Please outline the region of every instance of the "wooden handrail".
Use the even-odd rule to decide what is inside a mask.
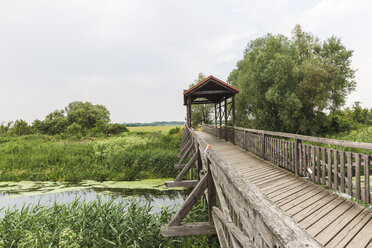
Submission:
[[[237,127],[227,126],[227,128],[235,129],[235,130],[260,134],[264,134],[274,136],[289,138],[295,139],[320,143],[347,147],[364,149],[368,150],[372,150],[372,143],[360,142],[349,141],[333,139],[324,138],[311,136],[301,135],[289,133],[261,130],[245,128]],[[209,126],[213,127],[215,126],[207,125],[205,126]]]
[[[291,171],[297,175],[305,177],[314,182],[324,184],[331,188],[364,201],[368,203],[372,203],[372,195],[370,192],[370,181],[372,156],[358,152],[352,152],[338,149],[331,147],[322,147],[321,144],[326,144],[347,147],[357,148],[367,150],[372,150],[372,143],[355,142],[330,139],[301,135],[236,127],[217,127],[209,125],[204,125],[203,130],[216,136],[220,129],[227,129],[225,139],[230,141],[244,149],[262,158]],[[302,143],[302,141],[309,141],[319,143],[319,145]]]
[[[270,201],[257,187],[252,184],[240,174],[231,166],[225,161],[221,159],[215,150],[207,144],[205,140],[194,132],[192,129],[187,129],[191,132],[194,142],[197,143],[202,157],[206,158],[210,167],[210,172],[213,177],[214,183],[219,188],[223,187],[225,190],[225,197],[229,198],[230,203],[234,201],[233,206],[241,218],[242,224],[247,230],[251,230],[248,234],[250,241],[261,237],[271,247],[306,247],[321,247],[323,246],[305,231],[295,222],[281,209]],[[240,243],[244,240],[240,237],[236,237]],[[256,226],[247,227],[251,223],[255,223]],[[244,208],[235,206],[242,206],[243,203]],[[222,213],[217,211],[218,215]],[[226,228],[231,229],[228,225]],[[254,214],[249,213],[254,211]]]

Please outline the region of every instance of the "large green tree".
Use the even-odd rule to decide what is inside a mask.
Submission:
[[[68,122],[67,118],[66,118],[64,110],[56,110],[51,113],[47,115],[43,123],[44,124],[37,123],[39,126],[43,128],[45,133],[52,135],[63,133],[66,129],[69,123]]]
[[[110,113],[105,106],[99,104],[95,105],[89,102],[84,102],[76,101],[69,104],[65,109],[66,113],[67,113],[67,117],[69,124],[75,123],[80,125],[82,128],[89,129],[95,127],[96,123],[100,121],[107,123],[110,121]]]
[[[342,44],[340,39],[333,36],[322,42],[315,36],[302,30],[301,26],[296,25],[292,32],[292,37],[288,38],[283,35],[267,35],[249,42],[244,53],[244,58],[237,63],[237,67],[230,74],[227,81],[242,91],[236,96],[237,116],[237,124],[255,128],[309,134],[321,133],[327,125],[326,111],[334,111],[344,105],[346,96],[356,88],[354,78],[355,70],[351,68],[351,59],[353,51],[348,49]]]

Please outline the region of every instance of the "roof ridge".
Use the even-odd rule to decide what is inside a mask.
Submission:
[[[209,76],[195,85],[189,89],[188,90],[184,90],[184,95],[185,95],[190,92],[199,87],[207,81],[211,79],[213,79],[218,82],[234,90],[235,91],[240,92],[240,90],[229,84],[217,78],[212,75]]]

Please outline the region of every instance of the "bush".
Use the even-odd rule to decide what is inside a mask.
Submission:
[[[181,128],[179,127],[174,128],[170,129],[169,134],[172,135],[177,134],[181,134]]]
[[[79,138],[82,136],[82,129],[81,125],[80,125],[76,123],[72,123],[72,124],[68,126],[66,130],[66,134],[72,136]]]
[[[124,132],[128,132],[129,131],[125,125],[123,124],[113,123],[115,124],[109,124],[108,129],[108,133],[111,134],[116,135]]]

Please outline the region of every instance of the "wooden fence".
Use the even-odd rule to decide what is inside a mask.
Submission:
[[[326,185],[331,188],[368,203],[372,203],[371,188],[370,189],[371,180],[372,156],[356,152],[346,151],[343,148],[337,149],[330,146],[336,146],[372,150],[372,143],[353,142],[285,133],[242,128],[238,127],[225,127],[221,128],[207,125],[203,125],[203,131],[225,139],[258,156],[290,171],[300,176],[305,177],[316,183]]]
[[[185,127],[181,141],[180,161],[175,167],[183,169],[173,182],[167,182],[167,187],[188,186],[194,186],[193,190],[175,214],[167,225],[162,226],[162,235],[167,236],[174,236],[204,234],[210,234],[215,230],[219,238],[221,247],[260,247],[264,248],[297,247],[323,247],[320,243],[295,223],[284,211],[274,204],[259,190],[225,161],[221,159],[217,153],[192,129]],[[181,224],[184,218],[202,194],[205,194],[208,203],[210,223],[191,223]],[[198,171],[198,180],[183,180],[187,172],[195,164]],[[186,156],[192,158],[184,165]],[[204,127],[211,132],[216,131],[212,128]]]

